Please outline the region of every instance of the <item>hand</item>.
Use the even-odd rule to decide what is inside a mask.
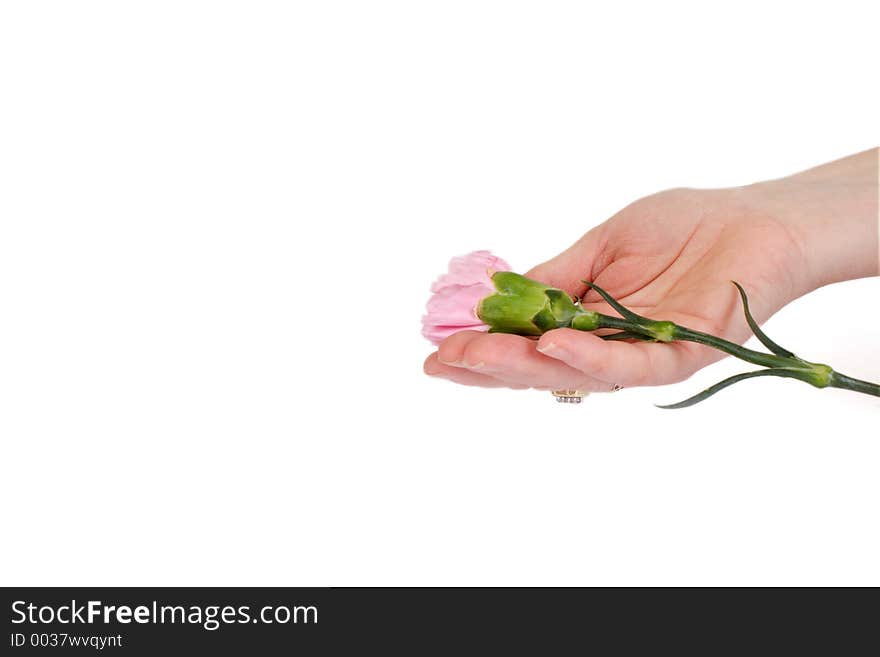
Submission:
[[[740,343],[750,336],[731,279],[741,283],[749,295],[751,312],[761,323],[787,303],[810,290],[830,282],[877,274],[877,153],[876,149],[781,180],[725,190],[672,189],[637,201],[591,231],[559,256],[531,270],[525,275],[584,298],[584,307],[615,315],[580,279],[592,280],[637,313],[653,319],[670,321]],[[683,342],[665,344],[604,341],[596,335],[564,328],[546,333],[538,340],[512,335],[462,331],[447,338],[425,362],[425,372],[471,386],[609,391],[616,385],[629,386],[666,384],[682,380],[724,354],[704,346]]]

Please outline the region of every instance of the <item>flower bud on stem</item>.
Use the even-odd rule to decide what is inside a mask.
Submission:
[[[880,397],[880,385],[840,374],[827,365],[805,361],[771,340],[759,327],[750,313],[746,293],[738,283],[733,282],[740,294],[746,320],[756,337],[771,353],[759,352],[712,335],[681,326],[669,321],[658,321],[643,317],[628,309],[606,292],[591,282],[582,281],[596,291],[621,317],[616,317],[585,310],[563,292],[511,272],[497,272],[491,277],[498,293],[483,299],[477,307],[477,314],[493,331],[530,335],[538,335],[556,328],[569,327],[577,330],[618,329],[618,333],[602,336],[606,340],[637,339],[668,343],[677,340],[699,343],[716,349],[740,359],[767,368],[733,376],[684,401],[660,408],[681,408],[693,405],[739,381],[760,376],[774,376],[798,379],[819,388],[835,387]]]

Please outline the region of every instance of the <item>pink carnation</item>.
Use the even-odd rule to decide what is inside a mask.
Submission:
[[[510,271],[510,267],[505,261],[493,255],[488,250],[474,251],[467,255],[453,258],[450,262],[448,272],[437,279],[431,287],[432,295],[427,304],[427,313],[422,320],[424,337],[436,345],[453,333],[463,330],[474,330],[485,331],[489,328],[475,315],[475,309],[479,301],[495,292],[490,276],[490,271]]]

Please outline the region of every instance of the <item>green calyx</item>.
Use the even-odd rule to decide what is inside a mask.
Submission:
[[[550,287],[513,272],[497,272],[492,275],[492,280],[497,292],[481,300],[476,309],[477,316],[490,327],[490,332],[510,333],[536,336],[553,329],[571,326],[572,322],[577,316],[584,314],[564,291]]]

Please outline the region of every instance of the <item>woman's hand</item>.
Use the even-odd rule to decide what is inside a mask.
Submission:
[[[666,320],[742,343],[749,335],[731,279],[741,283],[749,295],[751,312],[760,323],[793,299],[827,283],[878,274],[877,179],[877,148],[785,179],[739,188],[720,190],[673,189],[637,201],[591,231],[559,256],[531,270],[525,275],[584,298],[584,307],[615,315],[581,280],[593,281],[637,313],[658,320]],[[605,341],[590,333],[561,329],[545,333],[538,341],[520,336],[463,331],[448,337],[426,361],[424,372],[470,386],[609,391],[615,386],[660,385],[682,380],[723,355],[709,348],[686,342],[664,344]]]

